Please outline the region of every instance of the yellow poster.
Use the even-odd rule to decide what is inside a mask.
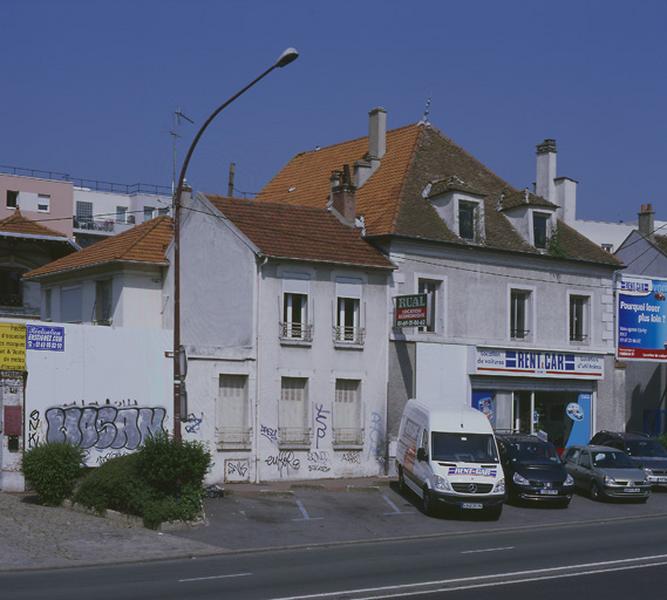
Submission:
[[[8,370],[25,371],[26,342],[26,328],[24,324],[8,323],[0,323],[0,370]]]

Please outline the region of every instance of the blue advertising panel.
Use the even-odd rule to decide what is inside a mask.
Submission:
[[[567,405],[566,410],[566,417],[572,421],[572,427],[565,444],[566,447],[577,445],[584,445],[588,444],[591,437],[591,420],[592,397],[590,393],[580,393],[577,399],[577,403],[573,402]]]
[[[624,360],[638,360],[667,361],[667,280],[622,275],[618,287],[618,308],[617,357]]]
[[[493,428],[495,428],[496,422],[496,401],[494,392],[486,390],[472,390],[472,407],[485,414],[488,418]]]
[[[65,334],[64,327],[58,327],[35,325],[28,324],[26,327],[26,350],[54,351],[59,352],[64,352]]]

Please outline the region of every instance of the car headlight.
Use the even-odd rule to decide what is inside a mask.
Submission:
[[[434,486],[436,490],[443,491],[452,491],[451,485],[447,479],[441,476],[435,475],[434,478]]]
[[[513,477],[512,478],[513,482],[518,485],[526,486],[530,485],[530,481],[518,473],[514,473]]]
[[[605,476],[604,479],[604,484],[607,485],[615,485],[616,483],[615,479],[608,476]]]
[[[649,476],[653,476],[653,470],[649,468],[645,468],[643,469],[647,477]]]
[[[494,492],[497,493],[505,493],[505,479],[501,479],[495,484],[494,488]]]
[[[574,485],[574,478],[569,474],[567,474],[566,478],[564,481],[563,485],[566,486],[570,486]]]

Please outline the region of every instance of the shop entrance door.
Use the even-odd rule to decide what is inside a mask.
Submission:
[[[530,434],[533,433],[531,416],[534,412],[534,392],[522,391],[517,391],[513,393],[513,416],[514,428],[517,432]]]

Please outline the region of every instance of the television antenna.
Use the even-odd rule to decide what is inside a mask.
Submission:
[[[172,190],[172,198],[175,192],[176,182],[176,150],[177,140],[182,137],[177,131],[180,126],[182,121],[186,121],[191,124],[194,124],[194,121],[184,113],[180,107],[178,107],[173,113],[173,122],[172,129],[168,132],[172,139],[172,182],[171,186]]]

